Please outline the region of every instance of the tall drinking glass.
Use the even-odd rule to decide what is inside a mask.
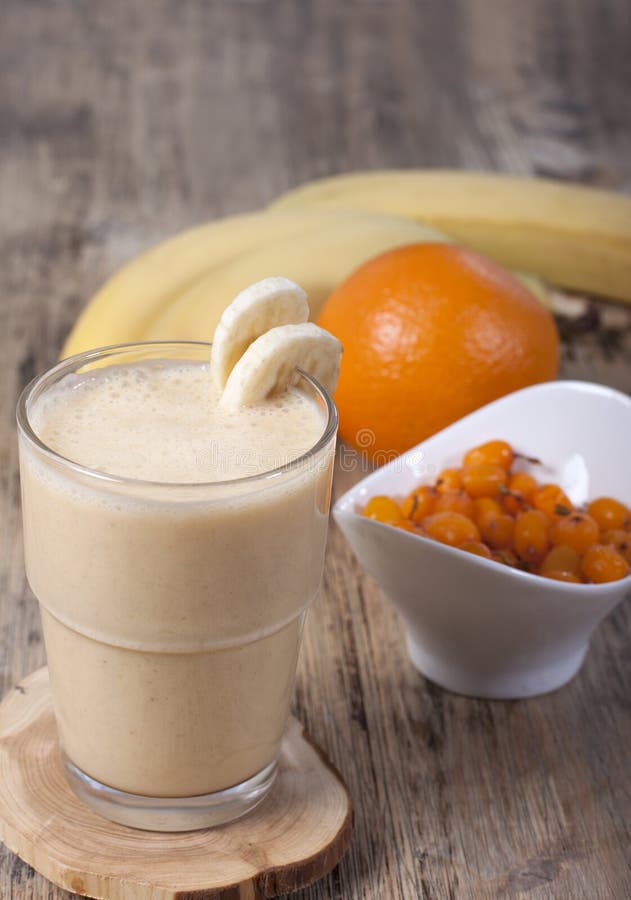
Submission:
[[[324,558],[337,418],[332,400],[312,378],[300,372],[298,388],[322,415],[322,435],[305,453],[282,466],[236,479],[204,481],[204,458],[199,458],[200,478],[194,483],[147,481],[116,475],[61,456],[38,436],[37,421],[44,414],[47,395],[64,380],[70,387],[111,367],[205,362],[211,345],[193,342],[162,342],[105,348],[69,358],[34,380],[23,392],[17,408],[27,577],[40,605],[57,724],[68,779],[75,792],[96,811],[113,820],[151,830],[188,830],[232,820],[255,806],[271,788],[288,715],[305,612],[318,591]]]

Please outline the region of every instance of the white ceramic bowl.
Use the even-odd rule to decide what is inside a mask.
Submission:
[[[459,464],[465,450],[492,438],[507,439],[519,452],[541,459],[545,465],[530,468],[540,481],[559,482],[575,505],[600,495],[613,495],[631,507],[631,399],[618,391],[585,382],[558,381],[533,386],[501,398],[453,424],[359,482],[335,503],[334,517],[362,565],[394,603],[406,624],[408,653],[415,667],[432,681],[452,691],[472,696],[509,699],[541,694],[559,688],[576,674],[584,659],[593,630],[623,598],[631,596],[631,575],[617,582],[599,585],[576,585],[554,581],[496,563],[361,516],[359,511],[370,497],[377,495],[403,496],[420,483],[431,481],[440,469]]]

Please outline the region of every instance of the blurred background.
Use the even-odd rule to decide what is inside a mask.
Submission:
[[[631,188],[631,5],[625,0],[306,0],[170,0],[92,3],[81,0],[4,0],[0,41],[0,228],[4,258],[0,273],[0,327],[39,333],[37,369],[53,360],[78,309],[113,270],[146,246],[181,228],[219,215],[256,208],[301,181],[338,172],[385,167],[461,167],[550,176],[624,190]]]

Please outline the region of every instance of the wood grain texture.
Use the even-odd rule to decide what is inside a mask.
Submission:
[[[188,224],[262,205],[301,180],[354,169],[399,166],[455,166],[547,175],[631,190],[631,116],[629,111],[631,6],[623,0],[350,0],[168,0],[91,3],[73,0],[5,0],[0,15],[0,235],[0,694],[44,662],[36,605],[24,579],[19,512],[19,488],[13,410],[20,386],[54,360],[78,309],[110,272],[141,249]],[[303,900],[477,900],[496,897],[605,899],[630,896],[631,790],[627,755],[631,740],[631,611],[626,603],[600,628],[580,677],[556,695],[520,703],[475,702],[443,693],[417,675],[406,660],[399,621],[377,588],[363,576],[338,531],[331,530],[323,594],[310,616],[298,681],[295,711],[344,774],[356,803],[355,837],[349,854],[331,876],[298,896]],[[571,301],[563,306],[563,374],[631,389],[631,324],[625,309]],[[5,900],[61,900],[69,895],[52,887],[6,851],[0,851],[0,896]],[[335,475],[338,494],[362,474],[346,465]]]
[[[65,777],[57,739],[48,673],[45,667],[25,678],[0,704],[0,778],[4,787],[0,799],[0,836],[7,846],[56,884],[84,895],[111,900],[234,900],[263,900],[281,895],[319,879],[337,864],[349,845],[352,829],[352,806],[347,789],[318,748],[309,741],[297,719],[291,718],[280,753],[278,775],[269,795],[249,816],[218,829],[208,829],[185,834],[149,834],[106,821],[93,813],[72,794]]]

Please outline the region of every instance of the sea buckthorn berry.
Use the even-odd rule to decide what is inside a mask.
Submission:
[[[390,524],[394,525],[398,524],[403,517],[402,512],[398,504],[392,498],[385,496],[375,496],[369,500],[363,510],[363,515],[367,517],[386,524]]]
[[[573,573],[577,575],[580,573],[581,556],[578,551],[569,545],[558,544],[550,549],[541,563],[540,574],[546,574],[551,571],[564,571]]]
[[[520,562],[515,553],[509,549],[497,550],[492,551],[492,557],[495,561],[514,568],[519,566]]]
[[[598,525],[590,515],[581,511],[573,511],[568,515],[557,517],[550,530],[550,539],[553,544],[562,544],[571,547],[581,554],[585,552],[591,545],[598,542],[600,533]]]
[[[517,492],[523,496],[526,500],[530,499],[539,486],[537,479],[529,473],[522,471],[511,473],[508,484],[508,490]]]
[[[515,521],[510,515],[502,514],[495,516],[487,514],[480,523],[480,530],[483,540],[490,546],[495,549],[509,549],[512,545],[515,525]]]
[[[468,451],[463,458],[463,464],[465,468],[468,468],[480,465],[487,465],[499,466],[506,471],[510,468],[515,456],[513,449],[506,441],[500,440],[491,440]]]
[[[501,487],[506,488],[508,476],[504,468],[494,464],[483,463],[466,468],[463,473],[462,484],[467,493],[473,498],[488,497],[495,497],[499,495]]]
[[[542,573],[543,577],[555,580],[570,583],[581,584],[582,582],[580,577],[573,572],[561,570],[550,570]]]
[[[406,496],[402,504],[402,514],[408,519],[416,523],[420,523],[424,518],[432,513],[437,494],[434,488],[430,486],[425,485],[417,488]]]
[[[524,561],[532,564],[541,562],[546,555],[549,545],[549,539],[548,535],[550,526],[549,520],[545,513],[537,509],[524,511],[516,517],[513,541],[513,545],[519,557]]]
[[[582,559],[581,568],[582,573],[589,582],[596,583],[605,583],[618,580],[629,574],[630,566],[620,553],[612,545],[595,544],[587,550]]]
[[[516,515],[520,512],[524,511],[531,503],[532,496],[539,486],[537,480],[532,476],[525,472],[516,472],[511,475],[508,482],[508,491],[503,496],[502,503],[505,511],[512,515]]]
[[[551,518],[555,518],[560,515],[568,514],[572,509],[572,503],[562,489],[557,484],[546,484],[537,489],[532,496],[532,504],[536,509],[541,511]]]
[[[468,540],[480,541],[480,534],[478,528],[472,520],[457,512],[446,511],[432,514],[424,522],[424,528],[430,537],[440,542],[456,547]]]
[[[460,469],[454,468],[450,468],[442,470],[437,477],[435,486],[437,491],[441,493],[449,491],[455,491],[461,489],[462,477],[462,473]]]
[[[459,545],[459,549],[487,559],[492,559],[491,551],[487,545],[480,541],[468,540]]]
[[[460,490],[440,493],[434,505],[434,512],[451,511],[458,512],[470,518],[474,518],[475,514],[475,506],[474,502],[468,494]]]
[[[411,521],[404,518],[395,523],[396,527],[414,534],[421,536],[424,534],[424,530],[418,525]]]
[[[503,512],[513,517],[531,507],[530,506],[522,495],[516,492],[507,492],[502,494],[501,504]]]
[[[621,529],[613,529],[602,532],[601,543],[614,546],[615,548],[628,563],[631,564],[631,533]]]
[[[474,500],[475,511],[474,515],[474,519],[480,528],[486,518],[496,516],[502,515],[502,507],[498,501],[492,498],[486,497],[482,497]]]
[[[603,530],[622,529],[628,530],[631,526],[631,511],[623,504],[613,498],[607,497],[601,497],[592,501],[588,506],[587,510],[589,514],[598,524],[599,528]]]

